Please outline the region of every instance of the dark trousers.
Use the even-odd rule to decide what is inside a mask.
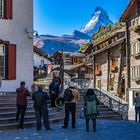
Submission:
[[[70,112],[72,116],[72,127],[75,127],[76,125],[76,115],[75,117],[76,111],[76,103],[66,103],[65,106],[65,116],[64,123],[64,127],[68,127],[69,116]]]
[[[37,131],[40,131],[41,129],[41,115],[43,118],[44,125],[46,129],[46,130],[50,129],[50,127],[48,115],[48,108],[46,107],[36,107],[35,109],[36,121],[37,127]]]
[[[17,109],[16,118],[17,123],[19,120],[19,116],[20,118],[20,126],[22,129],[23,126],[25,113],[27,106],[28,105],[22,105],[24,106],[20,105],[17,105]]]
[[[96,129],[96,119],[92,119],[93,125],[93,130],[95,133]],[[89,131],[89,120],[91,119],[86,119],[86,130]]]
[[[55,101],[58,96],[54,94],[50,94],[51,100],[51,107],[56,107],[55,102]]]
[[[139,124],[140,122],[140,107],[135,107],[135,122],[137,122],[137,117],[139,117]]]

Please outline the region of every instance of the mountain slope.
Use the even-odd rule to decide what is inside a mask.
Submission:
[[[106,26],[110,24],[111,26],[113,23],[109,18],[108,14],[107,13],[104,9],[100,7],[96,7],[95,12],[90,20],[80,31],[87,34],[91,36],[94,32],[95,34],[101,26]]]
[[[107,26],[108,24],[112,24],[114,23],[110,20],[108,15],[106,11],[103,9],[99,7],[97,7],[91,19],[80,31],[76,30],[75,29],[72,35],[64,35],[60,37],[51,35],[41,35],[37,37],[34,38],[34,45],[42,49],[47,52],[47,53],[51,55],[55,53],[56,51],[61,50],[62,50],[62,39],[63,41],[64,51],[67,51],[74,52],[78,51],[83,44],[87,43],[92,39],[91,35],[96,32],[97,32],[100,27],[103,26]]]

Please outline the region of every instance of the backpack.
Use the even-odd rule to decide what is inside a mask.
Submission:
[[[64,100],[68,102],[71,102],[74,97],[72,93],[72,90],[69,88],[67,88],[64,93]]]

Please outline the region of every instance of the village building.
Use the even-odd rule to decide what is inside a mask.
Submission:
[[[92,87],[93,74],[93,70],[92,67],[91,67],[84,63],[79,63],[81,64],[73,65],[64,65],[64,88],[67,88],[68,84],[71,81],[75,81],[73,82],[77,83],[77,88],[82,88],[86,87],[84,88]],[[55,65],[52,71],[52,73],[58,73],[58,76],[61,69],[61,67],[57,65],[56,67]]]
[[[51,73],[52,69],[52,60],[50,59],[48,54],[44,51],[34,46],[34,53],[33,57],[34,61],[34,84],[37,85],[43,85],[46,90],[52,79],[51,76],[49,79],[48,75]]]
[[[94,51],[94,48],[92,43],[91,43],[89,44],[88,44],[87,48],[82,52],[83,54],[88,55]]]
[[[106,27],[101,27],[98,32],[99,33],[94,34],[93,39],[93,44],[94,52],[93,52],[86,57],[85,62],[93,67],[93,84],[94,88],[102,89],[103,90],[108,91],[113,94],[120,97],[120,98],[124,99],[126,98],[125,83],[126,85],[125,79],[126,75],[126,71],[125,56],[126,58],[125,49],[126,44],[125,39],[125,25],[121,23],[117,23],[114,25],[110,25]]]
[[[127,41],[126,58],[127,76],[126,80],[127,84],[126,83],[126,88],[128,91],[127,95],[128,93],[129,109],[129,114],[128,112],[129,119],[134,119],[134,100],[135,94],[136,92],[140,92],[140,1],[138,0],[131,0],[129,4],[122,15],[120,20],[126,23],[126,39]]]
[[[0,91],[5,92],[15,92],[15,90],[19,85],[20,81],[25,81],[29,88],[30,90],[33,83],[33,42],[32,37],[34,32],[33,29],[33,0],[27,0],[29,1],[22,0],[22,2],[18,0],[0,0],[0,52],[0,75],[2,78],[2,83],[0,89]]]
[[[53,54],[51,58],[55,61],[56,66],[57,65],[60,65],[62,61],[62,57],[63,57],[64,65],[74,65],[82,63],[82,61],[85,55],[82,53],[77,53],[67,52],[63,52],[63,55],[61,51],[57,51],[54,55]]]

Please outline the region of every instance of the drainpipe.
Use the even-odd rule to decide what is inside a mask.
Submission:
[[[126,20],[126,92],[125,90],[126,94],[128,90],[131,86],[131,80],[130,76],[131,78],[130,73],[131,75],[130,71],[131,69],[129,68],[131,68],[130,64],[131,66],[131,60],[130,62],[131,58],[131,51],[130,38],[129,23],[128,24],[129,20]],[[129,95],[127,93],[126,97],[126,101],[130,100],[129,99]]]

